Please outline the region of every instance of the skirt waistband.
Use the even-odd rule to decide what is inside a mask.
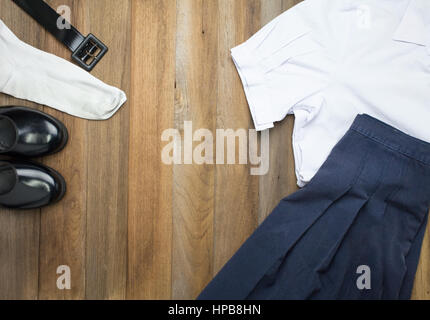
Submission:
[[[362,134],[394,151],[398,152],[406,156],[416,160],[422,163],[430,166],[430,143],[421,140],[413,137],[389,125],[366,114],[357,116],[351,128],[353,130]]]

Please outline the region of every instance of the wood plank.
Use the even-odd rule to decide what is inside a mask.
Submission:
[[[124,299],[126,294],[127,254],[127,223],[128,175],[129,109],[126,103],[122,108],[114,117],[107,121],[93,121],[88,123],[88,136],[87,151],[88,156],[87,191],[86,268],[86,299]],[[123,89],[128,96],[130,87],[131,17],[131,1],[127,0],[120,1],[110,0],[93,0],[84,2],[87,14],[91,19],[88,26],[91,32],[99,36],[111,49],[104,59],[95,69],[92,74],[107,83]]]
[[[218,57],[218,84],[219,88],[217,99],[217,128],[226,129],[230,128],[235,130],[253,128],[248,107],[240,80],[231,58],[230,49],[246,40],[261,27],[261,1],[252,0],[246,1],[242,0],[238,1],[220,0],[219,5],[220,33]],[[213,274],[217,273],[255,229],[258,224],[258,176],[250,176],[250,165],[224,165],[216,167],[216,198],[214,263]]]
[[[172,195],[172,167],[161,164],[161,137],[163,130],[173,127],[174,90],[175,72],[175,46],[176,8],[173,0],[150,0],[148,1],[133,1],[132,56],[132,85],[130,120],[129,196],[128,243],[128,274],[127,299],[169,299],[171,295]]]
[[[39,210],[34,210],[23,213],[18,213],[15,211],[2,209],[0,213],[0,280],[0,299],[17,299],[32,300],[38,298],[38,254],[40,215]]]
[[[413,300],[430,300],[430,223],[427,227],[426,235],[424,239],[422,248],[421,253],[420,261],[416,275],[415,281],[415,285],[413,290],[412,297]]]
[[[185,134],[184,121],[192,121],[193,131],[206,128],[214,135],[216,123],[217,75],[218,27],[218,1],[188,0],[177,0],[176,75],[175,128],[179,130],[183,138]],[[193,299],[199,294],[203,286],[210,280],[212,275],[213,243],[213,234],[215,167],[211,164],[198,165],[194,163],[174,166],[173,189],[173,216],[174,226],[173,233],[172,298],[177,299]],[[192,156],[191,152],[184,150],[183,157],[185,163],[185,157]]]
[[[0,299],[38,299],[39,251],[40,210],[31,210],[21,211],[0,209]],[[40,47],[44,35],[44,31],[40,32],[35,22],[27,17],[25,13],[18,9],[14,3],[10,1],[0,1],[1,20],[22,40],[36,47]],[[0,106],[12,105],[16,105],[41,108],[30,102],[24,101],[0,94]]]
[[[67,192],[63,200],[59,203],[42,209],[40,239],[40,252],[39,299],[85,299],[85,261],[87,172],[88,159],[87,148],[87,121],[67,115],[48,107],[44,107],[44,111],[54,116],[65,124],[69,132],[69,142],[65,149],[58,154],[45,158],[43,162],[61,173],[67,182]],[[49,1],[51,7],[56,8],[61,5],[67,5],[71,10],[72,24],[84,33],[90,32],[88,26],[90,21],[86,18],[84,1],[61,0]],[[53,53],[69,61],[71,52],[47,32],[44,41],[43,50]],[[71,273],[71,290],[59,290],[56,283],[58,277],[57,268],[63,265],[69,266]]]

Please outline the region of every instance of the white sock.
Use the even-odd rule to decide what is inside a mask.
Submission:
[[[127,99],[124,92],[114,87],[107,85],[79,67],[61,58],[37,49],[19,40],[0,19],[0,92],[8,94],[17,98],[28,100],[60,110],[74,116],[92,120],[102,120],[110,118],[123,104]]]

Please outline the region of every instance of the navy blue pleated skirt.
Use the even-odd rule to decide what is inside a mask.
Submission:
[[[367,115],[359,115],[352,127],[334,149],[325,163],[310,183],[300,191],[282,200],[275,210],[246,242],[199,296],[201,300],[288,299],[410,299],[426,226],[430,200],[430,145],[412,137]]]

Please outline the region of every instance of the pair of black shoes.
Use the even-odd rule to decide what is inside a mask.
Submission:
[[[61,151],[68,142],[68,132],[63,123],[47,114],[30,108],[10,106],[0,108],[0,155],[7,156],[8,160],[0,160],[0,205],[8,208],[19,209],[30,209],[39,208],[57,202],[63,198],[66,190],[66,184],[64,179],[57,171],[38,163],[23,159],[28,158],[35,158],[50,155]]]

